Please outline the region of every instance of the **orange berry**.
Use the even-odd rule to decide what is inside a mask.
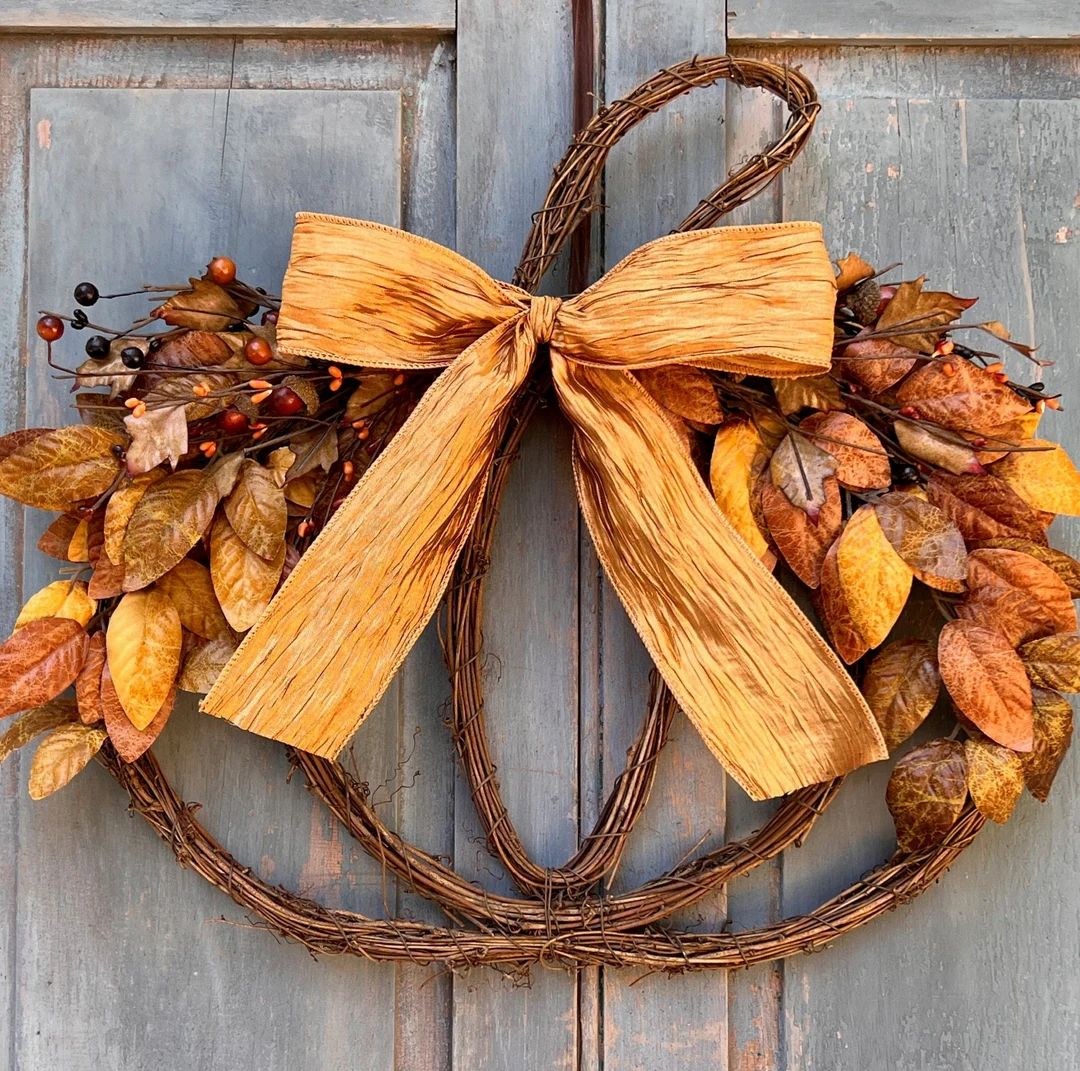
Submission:
[[[948,377],[952,377],[956,375],[956,368],[951,362],[945,362],[942,366],[943,373]]]
[[[332,379],[337,379],[339,380],[343,378],[343,374],[340,368],[331,364],[328,368],[328,373]]]
[[[1007,374],[1003,372],[996,372],[992,374],[996,382],[1001,383],[1007,382],[1008,378]]]
[[[301,538],[306,537],[314,528],[313,523],[309,520],[305,519],[298,524],[297,529],[297,535]]]
[[[365,426],[357,431],[357,438],[361,441],[366,441],[370,435],[370,431]]]
[[[353,429],[358,431],[363,429],[366,425],[366,420],[361,418],[353,421],[352,424]]]
[[[124,404],[128,409],[133,409],[140,404],[140,400],[136,398],[132,397],[125,400]]]
[[[210,280],[225,287],[236,280],[236,264],[231,258],[224,256],[217,256],[208,264],[207,275]]]
[[[253,430],[252,435],[252,439],[257,441],[266,435],[268,429],[266,426],[262,426]]]
[[[273,358],[273,351],[270,343],[257,336],[250,339],[244,346],[244,355],[248,362],[256,366],[261,366],[270,362]]]
[[[344,480],[349,481],[353,478],[354,472],[354,464],[351,460],[347,460],[342,464]]]
[[[1045,411],[1046,405],[1046,400],[1039,400],[1035,406],[1035,412],[1041,415]]]
[[[1003,362],[994,362],[986,366],[986,371],[992,373],[1000,372],[1004,368]]]
[[[393,380],[393,386],[398,387],[402,386],[406,381],[406,377],[404,373],[398,373]]]
[[[264,389],[259,391],[251,396],[251,401],[256,404],[259,404],[271,396],[272,390],[270,389]]]
[[[343,379],[339,378],[331,379],[329,386],[330,392],[335,392],[339,390],[343,385]]]
[[[132,415],[139,419],[146,414],[147,408],[145,403],[140,400],[132,410]]]
[[[944,339],[935,346],[934,353],[939,356],[951,354],[955,348],[954,343],[949,339]]]
[[[39,318],[36,325],[36,331],[40,338],[50,343],[58,340],[64,333],[64,323],[56,316],[47,313]]]
[[[255,390],[270,389],[272,388],[272,383],[266,380],[260,379],[253,379],[249,381],[248,386]]]
[[[1061,410],[1062,407],[1059,398],[1050,398],[1046,400],[1046,405],[1053,410]]]
[[[204,382],[199,382],[193,388],[192,393],[199,398],[204,398],[210,394],[210,386]]]

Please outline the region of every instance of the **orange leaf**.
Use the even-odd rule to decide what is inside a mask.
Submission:
[[[1033,699],[1034,744],[1030,752],[1021,756],[1025,781],[1031,794],[1041,802],[1045,802],[1062,761],[1069,748],[1073,731],[1073,713],[1070,703],[1056,692],[1035,687],[1032,691]]]
[[[838,382],[830,374],[814,376],[808,376],[791,379],[772,379],[773,390],[780,410],[785,416],[796,413],[805,408],[817,410],[822,412],[843,410],[845,406],[842,399]]]
[[[891,775],[886,792],[886,802],[895,823],[899,847],[904,851],[911,852],[933,847],[944,839],[961,813],[967,796],[966,767],[963,744],[950,740],[936,740],[912,750],[898,761]]]
[[[836,459],[836,477],[842,486],[858,491],[889,487],[892,481],[889,458],[878,436],[862,421],[846,412],[815,413],[800,422],[800,429],[820,448]]]
[[[979,735],[965,741],[964,749],[967,766],[967,781],[968,789],[977,809],[988,818],[999,824],[1007,821],[1023,792],[1024,780],[1022,758],[1016,753]]]
[[[96,602],[88,596],[85,582],[78,580],[60,580],[52,583],[35,593],[24,605],[20,611],[14,626],[16,630],[31,622],[46,617],[69,618],[86,627],[96,611]]]
[[[842,511],[839,487],[836,477],[828,477],[824,483],[825,498],[816,521],[812,520],[805,511],[792,504],[784,493],[767,480],[762,481],[760,487],[762,511],[771,536],[792,571],[810,588],[817,588],[821,580],[821,570],[826,554],[840,532],[842,524]]]
[[[155,588],[166,593],[178,611],[183,628],[202,639],[212,639],[229,631],[229,627],[215,594],[209,568],[189,558],[185,558],[157,581]]]
[[[914,407],[922,419],[954,431],[986,432],[990,428],[1021,417],[1031,412],[1031,405],[1008,387],[997,381],[992,373],[963,359],[952,361],[929,361],[912,373],[897,389],[896,398],[901,405]],[[946,364],[952,370],[951,375],[946,369]]]
[[[923,291],[925,276],[916,280],[901,283],[878,319],[875,330],[879,333],[887,333],[890,338],[914,350],[929,354],[942,336],[942,328],[957,319],[963,311],[975,303],[975,299],[965,299],[945,292]]]
[[[163,469],[158,468],[134,477],[123,484],[110,495],[104,514],[104,548],[110,560],[118,565],[124,562],[124,542],[128,525],[137,505],[148,489],[167,475]]]
[[[836,279],[836,285],[838,292],[846,291],[863,280],[869,278],[875,274],[875,269],[869,263],[856,253],[851,252],[837,262],[838,272]]]
[[[0,717],[41,705],[54,698],[73,683],[86,658],[88,637],[80,622],[67,618],[46,617],[33,621],[16,631],[0,648]]]
[[[898,444],[906,453],[934,467],[956,475],[981,474],[985,471],[974,450],[963,442],[957,442],[933,431],[920,422],[905,420],[897,420],[892,427]]]
[[[284,562],[285,544],[281,543],[277,557],[271,562],[252,551],[239,537],[223,514],[218,514],[211,531],[210,568],[214,589],[223,612],[231,627],[241,633],[252,626],[269,603],[280,580]]]
[[[271,472],[256,462],[249,460],[242,465],[236,485],[223,502],[224,512],[235,532],[251,550],[263,558],[272,560],[277,554],[284,538],[287,519],[287,508],[284,494]]]
[[[837,463],[833,457],[799,433],[791,432],[784,437],[770,458],[770,472],[773,483],[784,493],[792,504],[805,511],[812,520],[816,520],[825,500],[824,481],[835,473]]]
[[[1080,636],[1075,633],[1065,633],[1037,639],[1024,644],[1020,651],[1023,664],[1033,684],[1043,687],[1071,693],[1080,692]]]
[[[859,384],[872,394],[878,394],[890,388],[912,368],[919,355],[906,346],[886,338],[857,338],[842,349],[834,365],[835,370],[847,381]]]
[[[103,714],[101,703],[101,678],[106,659],[106,640],[104,632],[99,631],[90,636],[86,660],[75,681],[75,688],[79,720],[84,724],[94,724],[102,720]]]
[[[976,548],[1000,548],[1020,551],[1035,558],[1052,569],[1065,584],[1073,599],[1080,598],[1080,563],[1070,556],[1059,550],[1018,537],[1000,537],[978,543]]]
[[[128,717],[120,700],[107,665],[101,679],[101,702],[107,733],[120,758],[127,763],[134,762],[150,747],[160,734],[174,709],[177,687],[174,681],[154,718],[143,730],[137,729]]]
[[[29,796],[35,800],[41,800],[64,786],[87,765],[103,744],[106,738],[105,732],[77,723],[62,726],[49,733],[38,747],[32,761],[29,779]]]
[[[1039,515],[1003,481],[991,475],[977,476],[953,476],[935,475],[928,480],[927,490],[929,501],[940,509],[960,530],[967,542],[975,542],[1002,537],[1021,537],[1043,544],[1047,543],[1045,530]]]
[[[873,505],[883,532],[896,552],[923,583],[938,590],[957,592],[964,590],[967,571],[967,551],[961,533],[943,512],[913,493],[907,492],[891,492],[880,497]]]
[[[993,474],[1002,479],[1026,502],[1035,509],[1053,513],[1074,516],[1080,515],[1080,474],[1064,449],[1059,445],[1042,440],[1031,440],[1025,445],[1044,449],[1014,451],[1007,454],[993,466]]]
[[[670,365],[654,368],[644,369],[636,374],[644,389],[664,408],[687,420],[708,425],[720,424],[724,417],[710,376],[703,370],[687,365]]]
[[[113,449],[124,446],[125,436],[101,427],[76,425],[50,431],[36,437],[15,450],[0,462],[0,493],[26,505],[49,510],[67,510],[77,502],[98,497],[110,487],[120,470],[120,461]]]
[[[49,556],[62,561],[70,561],[69,552],[73,538],[81,525],[85,532],[86,522],[77,517],[70,514],[63,514],[51,522],[37,542],[38,549]]]
[[[941,681],[931,644],[920,640],[906,639],[893,642],[882,649],[869,664],[862,685],[862,691],[880,727],[888,750],[893,751],[919,727],[930,713],[939,695]]]
[[[939,670],[946,687],[960,712],[993,740],[1016,751],[1029,751],[1032,746],[1032,702],[1030,686],[1022,661],[1004,635],[993,629],[967,621],[959,620],[946,623],[939,636],[938,649]]]
[[[829,548],[822,566],[820,585],[816,593],[815,603],[832,645],[842,660],[850,665],[864,655],[868,649],[868,644],[855,626],[841,582],[837,562],[838,541]]]
[[[234,322],[244,319],[243,311],[230,294],[220,285],[204,279],[189,278],[190,289],[181,291],[167,299],[161,307],[162,312],[160,317],[165,324],[209,332],[223,332]]]
[[[722,512],[757,557],[766,560],[771,554],[770,548],[755,518],[752,502],[752,492],[768,462],[768,453],[755,426],[750,421],[734,420],[721,425],[717,432],[710,461],[710,481],[712,492]]]

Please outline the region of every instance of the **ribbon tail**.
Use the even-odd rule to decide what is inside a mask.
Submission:
[[[536,348],[518,315],[492,329],[464,351],[426,391],[419,405],[304,555],[205,697],[201,709],[246,729],[322,756],[335,757],[375,706],[438,605],[479,508],[501,432],[503,413],[525,378]]]
[[[561,403],[575,430],[575,474],[582,509],[603,566],[656,665],[682,707],[717,758],[754,799],[769,798],[838,776],[887,755],[877,725],[853,681],[805,616],[723,517],[667,418],[630,374],[571,362],[552,351],[553,374]]]

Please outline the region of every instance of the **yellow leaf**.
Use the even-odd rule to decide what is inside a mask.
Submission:
[[[104,524],[104,544],[106,554],[114,564],[123,564],[124,540],[129,522],[136,507],[148,489],[166,475],[165,470],[158,468],[138,475],[115,491],[110,497],[105,511]]]
[[[232,628],[239,632],[247,631],[252,626],[269,603],[280,579],[284,563],[285,545],[283,541],[275,559],[269,562],[251,550],[240,538],[222,512],[218,514],[211,531],[210,566],[214,590],[226,618]]]
[[[753,490],[768,461],[768,453],[755,426],[748,421],[732,421],[721,426],[716,435],[710,465],[710,482],[714,496],[722,512],[757,557],[765,559],[771,555],[769,545],[755,519],[753,507]]]
[[[207,567],[189,558],[185,558],[157,581],[155,587],[167,594],[178,611],[182,625],[186,630],[203,639],[213,639],[229,631],[229,627],[219,605]]]
[[[885,640],[907,602],[912,583],[912,572],[885,536],[873,507],[868,505],[859,508],[849,521],[838,540],[837,563],[841,584],[853,623],[870,647],[877,647]]]
[[[853,252],[852,251],[838,262],[839,271],[836,280],[837,291],[844,291],[849,289],[857,283],[874,275],[875,269],[859,255]]]
[[[111,616],[106,636],[108,665],[117,694],[128,718],[140,730],[145,729],[161,709],[179,670],[182,638],[181,620],[176,608],[164,591],[150,590],[129,593],[123,597]]]
[[[1013,451],[1007,454],[992,467],[993,474],[1006,481],[1023,500],[1036,509],[1058,514],[1080,516],[1080,474],[1062,446],[1043,440],[1032,440],[1025,445],[1046,449]]]
[[[14,626],[16,630],[35,620],[48,617],[65,618],[77,621],[85,627],[96,613],[97,603],[88,596],[86,582],[79,580],[61,580],[53,582],[33,595],[21,609]]]
[[[1024,784],[1024,766],[1020,755],[979,734],[965,741],[964,745],[967,768],[967,785],[973,801],[980,812],[998,824],[1006,822],[1023,792]]]
[[[77,714],[75,706],[68,700],[54,700],[28,711],[17,718],[0,738],[0,762],[41,733],[75,721]]]
[[[56,728],[42,741],[33,757],[29,778],[29,796],[35,800],[40,800],[61,788],[83,769],[98,751],[108,736],[104,731],[80,724],[73,724]]]
[[[84,519],[77,522],[67,547],[66,555],[68,562],[80,563],[89,561],[89,522]]]

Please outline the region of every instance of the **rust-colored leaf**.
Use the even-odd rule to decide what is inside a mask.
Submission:
[[[63,514],[51,522],[37,542],[37,548],[49,556],[62,561],[70,561],[69,550],[73,539],[80,524],[85,527],[85,521],[81,521],[79,517],[69,514]]]
[[[0,737],[0,763],[42,733],[73,722],[75,717],[75,710],[70,701],[57,699],[26,712],[18,717]]]
[[[185,691],[200,694],[207,694],[222,670],[235,651],[237,645],[231,636],[222,636],[192,648],[185,659],[178,682],[179,687]]]
[[[755,517],[752,499],[754,490],[768,463],[769,455],[754,424],[746,420],[732,420],[720,426],[717,432],[710,461],[710,481],[712,492],[721,511],[757,557],[766,560],[771,556],[770,547]]]
[[[954,431],[985,432],[991,428],[1021,417],[1031,411],[1031,405],[1008,387],[998,382],[992,373],[966,360],[958,359],[952,361],[929,361],[912,373],[897,389],[896,398],[901,405],[914,407],[920,418]]]
[[[287,508],[284,494],[271,472],[256,462],[248,460],[242,465],[236,485],[223,504],[224,511],[233,529],[248,547],[261,557],[271,560],[277,556],[285,533],[287,518]]]
[[[191,328],[197,331],[216,332],[223,331],[235,322],[244,319],[243,311],[231,295],[220,285],[204,279],[189,278],[190,289],[181,291],[167,299],[161,307],[160,318],[171,326]]]
[[[720,424],[724,417],[711,378],[704,370],[687,365],[670,365],[653,368],[643,369],[636,374],[644,389],[664,408],[687,420],[710,425]]]
[[[166,476],[165,470],[158,468],[138,475],[122,484],[109,497],[104,516],[104,546],[109,559],[118,565],[124,562],[124,542],[131,517],[136,507],[148,489]]]
[[[132,513],[124,542],[125,590],[134,591],[147,586],[181,561],[208,528],[220,500],[232,490],[242,462],[242,454],[236,453],[205,469],[182,470],[169,476],[147,489]]]
[[[1018,537],[1000,537],[975,544],[977,548],[998,548],[1014,550],[1027,554],[1051,568],[1065,584],[1073,599],[1080,598],[1080,563],[1070,556],[1059,550]]]
[[[891,486],[892,480],[888,456],[878,436],[861,420],[845,412],[815,413],[800,422],[800,429],[819,447],[836,459],[836,478],[842,486],[859,492]]]
[[[869,646],[854,624],[840,578],[837,561],[838,541],[830,547],[822,564],[820,585],[815,594],[815,605],[834,649],[843,661],[849,665],[855,662],[867,652]]]
[[[1072,693],[1080,692],[1080,636],[1075,631],[1036,639],[1024,644],[1020,649],[1020,656],[1032,683],[1041,687]]]
[[[871,394],[879,394],[896,384],[914,365],[919,355],[915,351],[890,339],[882,338],[857,338],[843,348],[834,364],[836,371],[847,381],[859,384]]]
[[[1033,701],[1034,744],[1031,751],[1021,756],[1025,782],[1032,795],[1041,802],[1045,802],[1062,761],[1070,746],[1073,730],[1073,713],[1070,703],[1057,692],[1036,687],[1032,689]]]
[[[958,318],[962,312],[973,305],[976,299],[960,298],[947,292],[924,291],[925,276],[915,280],[901,283],[878,319],[875,330],[913,350],[929,354],[941,338],[943,328]]]
[[[43,618],[31,622],[18,630],[0,647],[0,717],[41,705],[54,698],[73,683],[86,658],[88,639],[85,629],[79,622],[68,618]]]
[[[75,503],[97,497],[108,489],[119,472],[120,462],[113,449],[126,443],[123,436],[103,428],[75,425],[50,431],[38,436],[12,452],[0,464],[0,493],[26,505],[49,510],[67,510]]]
[[[968,790],[977,809],[988,818],[997,823],[1006,823],[1024,790],[1023,762],[1020,755],[979,735],[965,741],[964,750],[967,767],[967,782]]]
[[[871,660],[862,683],[862,692],[881,729],[888,750],[892,752],[920,726],[929,714],[938,698],[941,682],[933,649],[925,640],[905,639],[889,643]]]
[[[907,454],[934,467],[955,475],[973,474],[981,476],[985,471],[974,450],[964,442],[933,431],[920,421],[897,420],[893,427],[897,443]]]
[[[961,813],[967,796],[966,765],[963,744],[943,738],[915,748],[898,761],[891,775],[886,792],[886,802],[895,823],[899,847],[904,851],[911,852],[932,848],[944,839]]]
[[[284,562],[284,541],[279,546],[279,552],[273,560],[268,560],[255,553],[241,540],[224,515],[219,513],[213,524],[210,545],[210,568],[214,589],[225,616],[232,628],[239,632],[245,631],[252,626],[269,603],[280,579]]]
[[[1032,701],[1030,685],[1019,656],[1004,635],[996,630],[964,620],[954,620],[944,626],[939,637],[938,660],[941,677],[958,710],[992,740],[1016,751],[1029,751],[1032,746]]]
[[[1045,545],[1047,541],[1045,528],[1039,515],[1003,481],[991,475],[975,476],[947,476],[938,474],[931,477],[927,486],[929,501],[940,509],[959,529],[968,543],[1003,537],[1020,537]]]
[[[5,459],[17,450],[32,442],[41,436],[56,429],[44,428],[22,428],[0,437],[0,462]]]
[[[212,639],[228,632],[229,628],[214,591],[209,568],[189,558],[185,558],[157,581],[155,587],[166,594],[178,611],[183,628],[203,639]]]
[[[88,596],[86,583],[80,580],[60,580],[52,583],[35,593],[24,605],[20,611],[14,626],[16,630],[36,620],[48,617],[73,619],[85,628],[97,610],[96,602]]]
[[[76,700],[79,720],[84,724],[97,724],[104,717],[101,702],[101,678],[106,659],[106,640],[104,632],[99,631],[92,634],[89,639],[86,659],[75,681]]]
[[[893,548],[882,529],[873,506],[867,505],[857,510],[845,527],[838,541],[837,562],[840,579],[852,620],[871,649],[884,641],[906,604],[912,585],[912,571]]]
[[[124,596],[112,613],[106,635],[109,673],[126,714],[137,729],[146,729],[158,713],[175,681],[179,668],[182,639],[182,630],[179,615],[168,596],[158,590],[132,592]]]
[[[88,586],[90,596],[99,600],[116,597],[124,591],[124,571],[123,566],[112,561],[105,550],[104,511],[98,510],[89,518],[88,543],[88,555],[93,571]]]
[[[1043,440],[1029,440],[1024,446],[1036,448],[1009,452],[993,466],[993,474],[1002,479],[1032,508],[1058,514],[1074,516],[1080,515],[1080,473],[1062,446]]]
[[[101,747],[107,737],[104,731],[76,723],[55,728],[39,745],[33,757],[29,778],[29,796],[35,800],[41,800],[64,786],[85,767]]]
[[[778,406],[784,415],[790,415],[805,409],[814,409],[822,412],[831,411],[839,411],[845,409],[838,382],[830,374],[789,379],[773,379],[772,384]]]
[[[835,477],[828,477],[824,482],[825,497],[815,522],[804,510],[792,504],[784,493],[767,480],[761,481],[760,488],[762,512],[773,541],[794,573],[810,588],[817,588],[820,584],[822,567],[827,553],[839,534],[842,526],[842,510],[839,486]]]
[[[149,724],[143,729],[137,729],[125,712],[109,670],[106,664],[101,681],[101,702],[108,736],[122,761],[129,763],[136,761],[153,743],[160,734],[174,709],[177,687],[175,680],[160,707]]]
[[[998,628],[1014,646],[1029,639],[1061,632],[1076,631],[1077,615],[1068,588],[1052,569],[1023,552],[1006,549],[982,549],[972,551],[968,559],[968,597],[957,608],[958,617]]]
[[[843,292],[875,274],[875,269],[863,258],[854,252],[850,252],[837,262],[838,273],[836,279],[836,285],[838,292]]]
[[[889,543],[922,582],[935,589],[958,593],[964,589],[967,572],[967,552],[961,532],[940,510],[917,495],[909,492],[898,491],[885,494],[873,504],[878,521]]]
[[[128,475],[135,476],[148,472],[167,460],[173,468],[188,451],[188,422],[183,404],[150,407],[141,415],[131,414],[124,418],[124,424],[131,438],[125,457]]]
[[[826,498],[824,483],[827,478],[834,475],[837,467],[836,459],[804,436],[792,431],[782,440],[770,459],[770,472],[773,483],[786,495],[792,504],[805,511],[812,520],[816,520]]]

